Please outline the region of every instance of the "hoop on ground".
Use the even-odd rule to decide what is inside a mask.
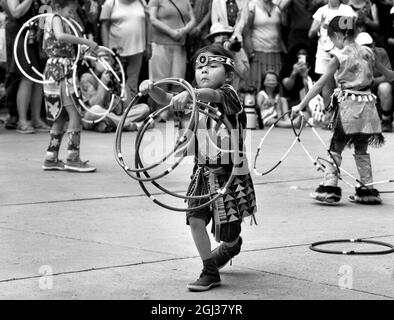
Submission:
[[[384,242],[372,240],[362,239],[340,239],[336,240],[329,240],[316,242],[311,244],[309,248],[314,251],[330,254],[356,255],[376,255],[394,253],[394,245]],[[335,243],[367,243],[386,247],[390,248],[386,250],[374,251],[358,251],[352,250],[348,251],[338,250],[331,250],[319,248],[317,247],[327,244],[332,244]]]

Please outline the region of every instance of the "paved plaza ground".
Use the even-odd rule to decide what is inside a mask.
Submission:
[[[184,213],[166,210],[154,204],[145,196],[137,182],[128,177],[115,161],[114,150],[115,133],[104,134],[84,131],[82,137],[81,156],[97,167],[97,172],[88,174],[65,172],[45,172],[40,169],[49,138],[47,133],[22,135],[0,126],[0,299],[187,299],[198,300],[221,299],[227,300],[294,299],[394,299],[394,254],[358,256],[324,254],[310,250],[309,245],[313,242],[330,239],[364,238],[394,243],[394,193],[382,193],[384,203],[378,206],[364,206],[351,203],[346,199],[354,190],[342,182],[343,198],[339,205],[333,206],[316,203],[308,196],[321,180],[322,174],[316,170],[299,145],[296,145],[282,165],[264,177],[253,175],[258,202],[257,225],[250,225],[250,220],[246,218],[242,232],[244,243],[241,253],[221,272],[222,286],[208,292],[194,293],[186,290],[186,284],[198,277],[202,266],[185,221]],[[277,162],[293,140],[291,129],[275,129],[266,141],[257,165],[262,170]],[[394,133],[385,135],[387,141],[384,147],[371,150],[375,180],[394,179]],[[191,169],[190,161],[186,161],[162,181],[164,185],[175,191],[186,191]],[[145,150],[147,155],[174,141],[171,137],[162,137],[164,124],[158,124],[146,137],[150,144]],[[309,128],[302,133],[303,141],[312,154],[325,156],[324,149]],[[266,130],[249,131],[249,157],[252,161],[258,144]],[[132,166],[133,144],[136,133],[126,133],[123,139],[124,153]],[[351,150],[345,150],[343,168],[356,176],[356,169]],[[369,250],[381,248],[374,246],[341,244],[328,248]],[[169,197],[152,188],[157,197],[170,204],[184,207],[184,202]],[[381,191],[394,191],[394,184],[377,185]],[[330,131],[318,129],[319,134],[328,142]],[[65,146],[62,146],[61,157],[65,158]]]

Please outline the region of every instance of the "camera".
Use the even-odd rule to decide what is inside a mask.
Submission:
[[[227,50],[234,51],[234,52],[238,52],[240,51],[242,47],[242,43],[236,38],[233,40],[228,40],[223,43],[223,47]]]
[[[298,61],[304,63],[306,63],[306,55],[304,54],[300,54],[298,57]]]

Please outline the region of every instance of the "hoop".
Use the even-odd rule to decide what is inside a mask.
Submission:
[[[161,186],[154,181],[162,177],[170,172],[182,161],[186,154],[188,145],[181,148],[183,152],[180,158],[171,168],[171,170],[167,170],[163,173],[155,177],[150,177],[148,173],[146,168],[144,168],[139,155],[139,149],[143,134],[144,134],[146,127],[139,132],[140,138],[137,139],[136,144],[136,158],[135,160],[137,164],[136,166],[142,168],[136,172],[138,173],[142,171],[147,178],[140,178],[139,174],[137,181],[146,182],[150,182],[154,185],[159,189],[175,197],[186,199],[197,199],[206,198],[212,196],[216,194],[216,192],[204,195],[198,196],[185,196],[174,193],[167,189]],[[216,120],[223,122],[226,127],[231,128],[231,124],[220,112],[216,112],[210,105],[209,108],[215,112],[213,115],[209,115],[207,112],[200,110],[200,112],[207,115],[211,117],[216,116]],[[222,188],[228,189],[229,184]],[[237,141],[235,138],[233,141]],[[200,102],[197,103],[200,104]]]
[[[123,101],[126,99],[125,88],[125,75],[123,67],[121,62],[117,55],[111,49],[101,46],[99,48],[108,52],[109,52],[116,62],[119,68],[121,75],[121,79],[116,72],[105,60],[98,56],[84,55],[81,60],[81,63],[88,66],[89,71],[98,82],[107,92],[111,90],[99,79],[95,73],[89,65],[87,61],[95,61],[102,64],[107,72],[109,70],[114,77],[117,82],[120,82],[121,90],[120,96],[116,95],[112,90],[110,104],[106,110],[106,111],[101,113],[92,111],[85,103],[83,100],[82,94],[80,89],[77,85],[78,82],[77,77],[77,67],[73,68],[72,78],[75,97],[78,103],[86,112],[99,116],[99,118],[95,120],[89,120],[83,119],[84,122],[93,124],[101,121],[108,116],[109,113],[112,112],[117,105],[122,99]],[[115,103],[118,97],[119,99],[116,104]]]
[[[364,184],[364,183],[340,166],[336,162],[331,152],[326,144],[318,133],[315,128],[310,125],[307,121],[305,121],[306,125],[310,127],[312,131],[324,147],[328,153],[332,161],[327,160],[323,158],[319,157],[315,160],[302,142],[300,138],[301,132],[297,133],[294,127],[293,121],[291,121],[294,134],[296,135],[297,140],[308,157],[311,161],[317,168],[318,172],[320,170],[324,171],[325,167],[322,163],[322,160],[330,164],[335,166],[338,172],[338,178],[345,183],[351,187],[356,188],[357,186],[349,182],[342,177],[340,173],[342,172],[355,181],[362,187],[367,187],[376,184],[390,183],[394,181],[393,179],[389,179],[381,181]],[[300,111],[302,118],[305,119],[304,112]],[[392,193],[387,191],[384,193]]]
[[[302,120],[298,134],[295,130],[292,119],[291,120],[293,130],[295,134],[295,137],[293,141],[288,149],[283,155],[278,162],[269,169],[265,171],[261,172],[258,171],[256,167],[257,159],[259,155],[264,142],[267,137],[279,121],[285,117],[287,115],[291,113],[291,110],[289,110],[276,120],[269,128],[261,140],[257,148],[256,154],[254,158],[253,166],[253,170],[256,175],[264,176],[265,175],[271,172],[277,168],[285,159],[290,152],[291,151],[298,140],[301,133],[304,127],[305,118],[303,117],[302,116]]]
[[[43,13],[35,16],[26,21],[19,30],[15,39],[14,46],[13,51],[14,49],[14,57],[16,64],[18,68],[25,77],[32,81],[36,83],[43,84],[47,84],[54,83],[54,80],[45,80],[44,75],[40,72],[33,66],[30,68],[41,78],[39,79],[35,78],[29,75],[22,67],[19,60],[18,55],[18,45],[19,39],[24,29],[29,27],[35,23],[34,21],[46,17],[55,15],[52,13]],[[26,60],[30,66],[31,62],[27,53],[27,41],[30,30],[28,29],[25,35],[23,44],[24,48],[23,48]],[[77,30],[75,26],[67,18],[61,17],[62,20],[66,22],[73,32],[75,36],[79,35]],[[77,61],[79,60],[81,53],[81,47],[82,46],[78,45],[77,53],[72,69],[76,68]],[[80,27],[76,21],[73,22]]]
[[[176,142],[172,151],[159,162],[152,165],[147,168],[143,167],[139,153],[139,148],[144,134],[149,126],[160,113],[171,106],[167,106],[153,113],[145,120],[143,125],[138,132],[135,146],[136,150],[135,157],[135,168],[131,169],[126,166],[121,151],[121,138],[122,130],[127,115],[132,107],[140,98],[143,95],[139,92],[130,103],[126,109],[117,127],[115,146],[115,157],[118,163],[129,176],[138,181],[145,194],[155,203],[169,210],[186,212],[187,211],[198,210],[208,206],[225,193],[235,177],[239,162],[239,154],[235,151],[235,158],[230,176],[225,185],[214,192],[205,195],[195,196],[188,196],[175,193],[163,187],[155,181],[172,171],[184,158],[193,136],[190,136],[190,132],[195,133],[198,126],[198,112],[205,114],[217,121],[221,121],[231,133],[232,126],[228,119],[215,109],[208,105],[198,102],[200,108],[197,108],[197,102],[195,99],[194,89],[184,79],[167,78],[156,83],[156,84],[170,83],[181,84],[187,89],[191,90],[191,94],[193,102],[192,115],[187,126],[187,130],[182,135]],[[153,196],[146,187],[144,182],[149,182],[162,191],[172,196],[184,199],[193,199],[212,198],[203,204],[192,208],[180,208],[168,205],[160,201]],[[182,153],[179,160],[172,166],[161,174],[151,177],[148,173],[149,168],[153,168],[157,166],[167,159],[173,154],[181,151]],[[205,107],[208,111],[201,110],[201,106]],[[238,139],[231,139],[233,145],[237,140]],[[129,172],[136,172],[135,176]],[[141,177],[142,172],[146,178]],[[186,142],[186,145],[181,146]]]
[[[182,144],[188,141],[186,145],[182,146],[181,151],[187,148],[190,142],[191,134],[195,132],[197,129],[194,125],[196,116],[198,116],[197,112],[196,103],[197,102],[194,90],[189,83],[182,79],[171,78],[167,78],[156,82],[156,85],[167,84],[179,84],[189,91],[192,98],[192,115],[189,121],[186,129],[182,136],[177,140],[173,149],[159,161],[145,168],[130,167],[125,164],[121,149],[122,129],[128,114],[133,106],[137,103],[142,96],[139,92],[129,104],[121,118],[117,127],[115,143],[115,157],[118,163],[130,177],[136,180],[140,179],[129,172],[134,172],[134,173],[146,171],[155,168],[165,161],[177,151],[178,151]],[[149,126],[161,112],[167,110],[170,106],[168,105],[156,111],[150,115],[144,120],[143,124],[137,134],[136,145],[136,155],[139,151],[138,140],[142,139],[143,134]],[[166,170],[163,176],[171,172],[182,160],[182,156],[175,164]],[[155,177],[155,179],[150,178],[146,181],[154,180],[160,177]]]
[[[316,242],[311,244],[309,248],[314,251],[330,254],[334,254],[355,255],[376,255],[394,253],[394,245],[384,242],[372,240],[360,239],[339,239],[337,240],[329,240]],[[353,251],[355,250],[346,251],[332,250],[317,248],[319,246],[326,244],[330,244],[332,243],[366,243],[373,244],[390,248],[390,249],[378,251]]]
[[[164,192],[175,197],[186,199],[196,199],[207,198],[211,197],[211,199],[204,203],[198,206],[191,208],[179,208],[172,206],[166,204],[160,201],[151,194],[147,189],[143,181],[140,179],[139,183],[145,194],[156,204],[164,208],[174,211],[179,211],[186,212],[190,211],[199,210],[208,206],[215,202],[219,197],[224,195],[231,184],[235,178],[236,172],[238,168],[236,163],[239,163],[239,156],[237,152],[235,152],[235,158],[230,176],[225,185],[221,188],[217,190],[213,193],[197,196],[185,196],[171,192],[171,191],[161,186],[155,181],[151,181],[152,184]],[[140,154],[136,153],[136,167],[140,162],[139,155]],[[138,171],[136,176],[140,177],[140,173]],[[237,141],[237,139],[231,139],[232,142]],[[149,176],[145,170],[144,172],[145,175]],[[183,159],[184,155],[180,158]],[[228,124],[231,126],[231,123]]]

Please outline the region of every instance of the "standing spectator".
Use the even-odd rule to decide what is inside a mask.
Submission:
[[[194,79],[194,67],[191,63],[192,58],[196,51],[210,43],[206,38],[209,32],[211,24],[211,14],[212,0],[190,0],[192,6],[196,22],[196,26],[190,31],[189,36],[186,40],[186,46],[188,62],[186,79],[190,82]]]
[[[390,15],[390,9],[392,8],[393,4],[392,0],[380,0],[378,1],[373,1],[376,6],[378,15],[379,25],[379,31],[375,35],[375,42],[377,46],[384,47],[386,46],[388,38],[393,35],[392,21]],[[393,59],[391,62],[394,63]],[[389,54],[390,56],[390,51]]]
[[[392,86],[391,82],[386,79],[385,76],[374,67],[373,74],[374,78],[371,84],[371,91],[377,95],[379,99],[379,104],[380,110],[382,114],[382,132],[392,132],[393,111],[392,104],[393,100],[392,91]],[[376,47],[374,43],[373,39],[368,33],[362,32],[355,38],[356,44],[363,45],[369,47],[374,50],[375,56],[378,61],[385,67],[388,69],[391,69],[391,64],[387,53],[384,48]]]
[[[366,32],[374,36],[379,29],[379,21],[377,8],[376,4],[372,3],[371,0],[349,0],[347,4],[350,5],[357,14],[357,26],[358,32]]]
[[[6,48],[5,29],[6,19],[6,15],[3,10],[2,6],[0,1],[0,110],[4,109],[6,107],[5,102],[5,88],[4,84],[5,82],[7,59]],[[2,123],[4,122],[1,118],[0,122]]]
[[[191,30],[189,34],[190,39],[190,48],[191,46],[190,56],[193,56],[196,51],[210,43],[206,39],[206,37],[209,33],[210,28],[211,24],[211,16],[212,0],[190,0],[193,11],[195,17],[195,21],[196,25]]]
[[[261,91],[261,81],[262,75],[268,71],[272,71],[279,75],[282,67],[282,55],[285,50],[284,43],[281,36],[281,27],[282,17],[280,8],[273,3],[272,0],[252,0],[249,4],[249,14],[248,21],[244,36],[245,49],[251,60],[251,70],[249,80],[249,85],[255,87],[257,91]]]
[[[101,26],[101,33],[103,45],[111,49],[115,49],[122,59],[126,71],[127,85],[133,96],[138,93],[138,81],[139,75],[143,61],[144,53],[148,59],[151,51],[150,46],[150,33],[149,20],[146,3],[142,0],[107,0],[103,5],[100,16]]]
[[[319,34],[316,57],[315,70],[316,74],[322,75],[326,72],[328,64],[331,58],[331,54],[329,52],[335,47],[328,36],[327,31],[329,22],[336,16],[345,16],[354,17],[357,15],[349,5],[341,4],[340,0],[328,0],[328,3],[317,10],[313,16],[313,22],[309,32],[309,37],[312,38]],[[333,76],[323,85],[322,94],[325,106],[329,105],[331,94],[335,87],[335,81]]]
[[[185,78],[186,73],[187,59],[185,45],[186,35],[195,27],[195,19],[192,7],[189,0],[149,0],[149,7],[152,26],[152,56],[149,62],[149,78],[156,81],[169,77]],[[169,116],[169,112],[164,112],[160,115],[162,120],[167,120]]]
[[[394,0],[391,9],[390,7],[388,22],[385,20],[380,23],[381,27],[379,33],[385,36],[385,40],[382,45],[385,47],[389,55],[390,60],[392,65],[394,64]],[[382,28],[382,24],[384,24],[385,31],[383,32]],[[380,17],[380,12],[378,8],[379,15]],[[374,41],[378,44],[376,40]]]
[[[300,43],[304,43],[313,51],[315,51],[315,42],[308,37],[308,33],[313,21],[313,15],[320,6],[326,4],[326,0],[281,0],[278,4],[282,11],[286,11],[288,19],[289,31],[287,39],[287,47],[290,52],[294,46]]]
[[[210,33],[207,37],[213,44],[217,44],[224,47],[225,49],[230,51],[234,56],[234,77],[231,84],[237,92],[241,88],[246,87],[245,83],[248,78],[250,67],[248,59],[244,50],[241,46],[241,42],[233,42],[229,40],[233,34],[235,28],[228,26],[227,27],[219,23],[214,23],[210,29]]]
[[[150,77],[155,81],[168,77],[179,77],[184,78],[186,69],[186,58],[185,43],[186,35],[195,27],[195,17],[189,0],[150,0],[149,4],[152,26],[152,56],[150,62]]]
[[[17,132],[22,133],[33,133],[37,130],[38,131],[48,132],[50,128],[41,118],[41,112],[43,92],[42,85],[34,82],[22,75],[19,84],[16,97],[18,116]],[[39,8],[42,3],[38,0],[7,0],[7,8],[10,14],[6,29],[6,33],[10,41],[14,40],[18,31],[26,21],[39,13]],[[27,52],[32,65],[38,70],[42,72],[44,67],[44,62],[41,55],[41,43],[39,37],[41,34],[37,28],[29,32],[29,38],[27,46]],[[31,72],[31,68],[26,60],[23,50],[23,41],[19,41],[17,51],[18,57],[22,68],[31,76],[36,77],[35,73]],[[17,67],[13,55],[13,46],[11,45],[11,51],[12,58],[9,72],[14,78],[16,73],[20,72]],[[28,119],[28,114],[29,104],[31,108],[31,123]],[[25,37],[26,31],[21,34],[20,40]],[[16,81],[15,77],[11,82]]]
[[[82,2],[81,7],[82,15],[84,19],[85,23],[86,32],[94,41],[98,43],[101,37],[100,35],[100,31],[98,23],[100,10],[99,9],[99,4],[94,0],[87,0],[83,1],[80,2]]]
[[[8,8],[7,0],[1,0],[1,5],[5,12],[7,16],[5,25],[6,41],[6,64],[5,91],[5,106],[8,111],[9,115],[5,123],[5,129],[16,129],[18,120],[18,113],[17,109],[16,98],[20,80],[20,76],[16,67],[11,67],[13,63],[13,48],[14,40],[19,30]]]
[[[211,21],[212,25],[218,23],[227,27],[229,26],[234,28],[234,32],[230,39],[232,41],[239,40],[237,41],[242,41],[242,36],[244,28],[248,20],[248,4],[250,0],[212,0],[212,6]]]

